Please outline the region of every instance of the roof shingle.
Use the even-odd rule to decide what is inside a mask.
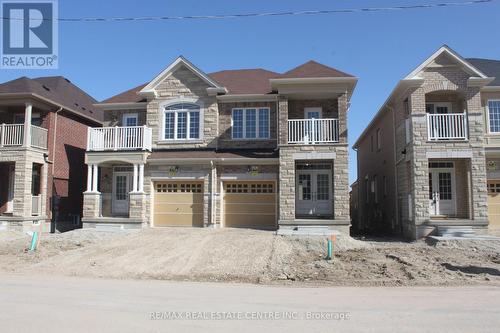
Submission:
[[[470,58],[465,60],[469,61],[468,62],[489,77],[495,77],[495,79],[487,85],[492,86],[500,86],[500,60],[495,60],[475,58]]]

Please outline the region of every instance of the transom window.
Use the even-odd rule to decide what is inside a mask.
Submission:
[[[498,181],[494,182],[488,182],[488,192],[491,194],[496,193],[500,193],[500,182]]]
[[[269,108],[236,108],[232,110],[232,139],[265,139],[269,138]]]
[[[156,186],[156,192],[161,193],[202,193],[203,188],[202,187],[202,183],[157,183]]]
[[[500,100],[492,100],[488,101],[488,106],[489,126],[489,132],[494,133],[500,133]]]
[[[169,140],[187,140],[200,139],[200,106],[193,103],[178,103],[165,107],[164,112],[164,139]]]
[[[225,183],[225,189],[226,193],[255,193],[253,194],[262,193],[274,193],[274,188],[272,183]]]

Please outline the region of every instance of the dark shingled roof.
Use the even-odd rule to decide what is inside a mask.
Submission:
[[[227,89],[230,94],[265,94],[271,92],[270,79],[278,77],[281,74],[260,68],[258,69],[227,70],[211,73],[210,72],[209,76]]]
[[[308,78],[331,77],[354,77],[351,75],[336,69],[319,63],[312,60],[310,61],[282,74],[279,78]]]
[[[143,97],[137,94],[138,92],[144,88],[147,84],[148,83],[145,83],[124,92],[102,101],[102,103],[134,103],[143,102],[147,100]]]
[[[260,68],[252,69],[224,70],[208,74],[213,79],[228,90],[228,94],[265,94],[273,92],[272,91],[269,79],[292,78],[309,78],[332,77],[353,77],[352,75],[314,61],[310,61],[282,74]],[[136,94],[148,84],[143,84],[139,86],[110,98],[103,101],[102,103],[136,103],[145,100]]]
[[[495,77],[495,80],[487,84],[490,86],[500,86],[500,60],[495,60],[475,58],[466,59],[471,65],[475,67],[486,75],[490,77]]]
[[[61,76],[55,76],[53,77],[41,77],[32,79],[25,77],[21,77],[17,79],[0,84],[0,95],[10,93],[17,93],[36,94],[62,106],[67,109],[71,110],[100,121],[103,119],[103,112],[93,107],[93,104],[98,102],[95,99],[65,78]]]

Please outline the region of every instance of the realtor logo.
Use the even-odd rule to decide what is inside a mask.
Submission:
[[[54,69],[58,67],[58,31],[57,0],[24,1],[4,0],[1,4],[2,30],[1,36],[2,40],[1,45],[1,60],[0,67],[7,69]]]

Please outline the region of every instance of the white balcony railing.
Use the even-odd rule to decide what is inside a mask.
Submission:
[[[31,146],[34,147],[43,149],[47,149],[48,130],[39,126],[31,125]]]
[[[0,124],[0,147],[6,147],[21,146],[23,145],[24,131],[24,124]]]
[[[288,120],[288,143],[295,144],[305,144],[328,143],[334,143],[339,141],[339,128],[338,119],[328,118],[330,119],[292,119]]]
[[[10,147],[23,146],[24,142],[24,124],[0,124],[0,147]],[[43,149],[47,149],[48,130],[39,126],[31,125],[31,136],[30,143],[32,147]]]
[[[145,126],[135,126],[133,127],[115,127],[93,128],[88,128],[88,134],[87,151],[106,151],[129,150],[151,150],[152,140],[152,129]]]
[[[448,140],[467,140],[468,136],[467,119],[466,113],[452,113],[448,114],[427,114],[427,118],[428,138],[429,141]]]

